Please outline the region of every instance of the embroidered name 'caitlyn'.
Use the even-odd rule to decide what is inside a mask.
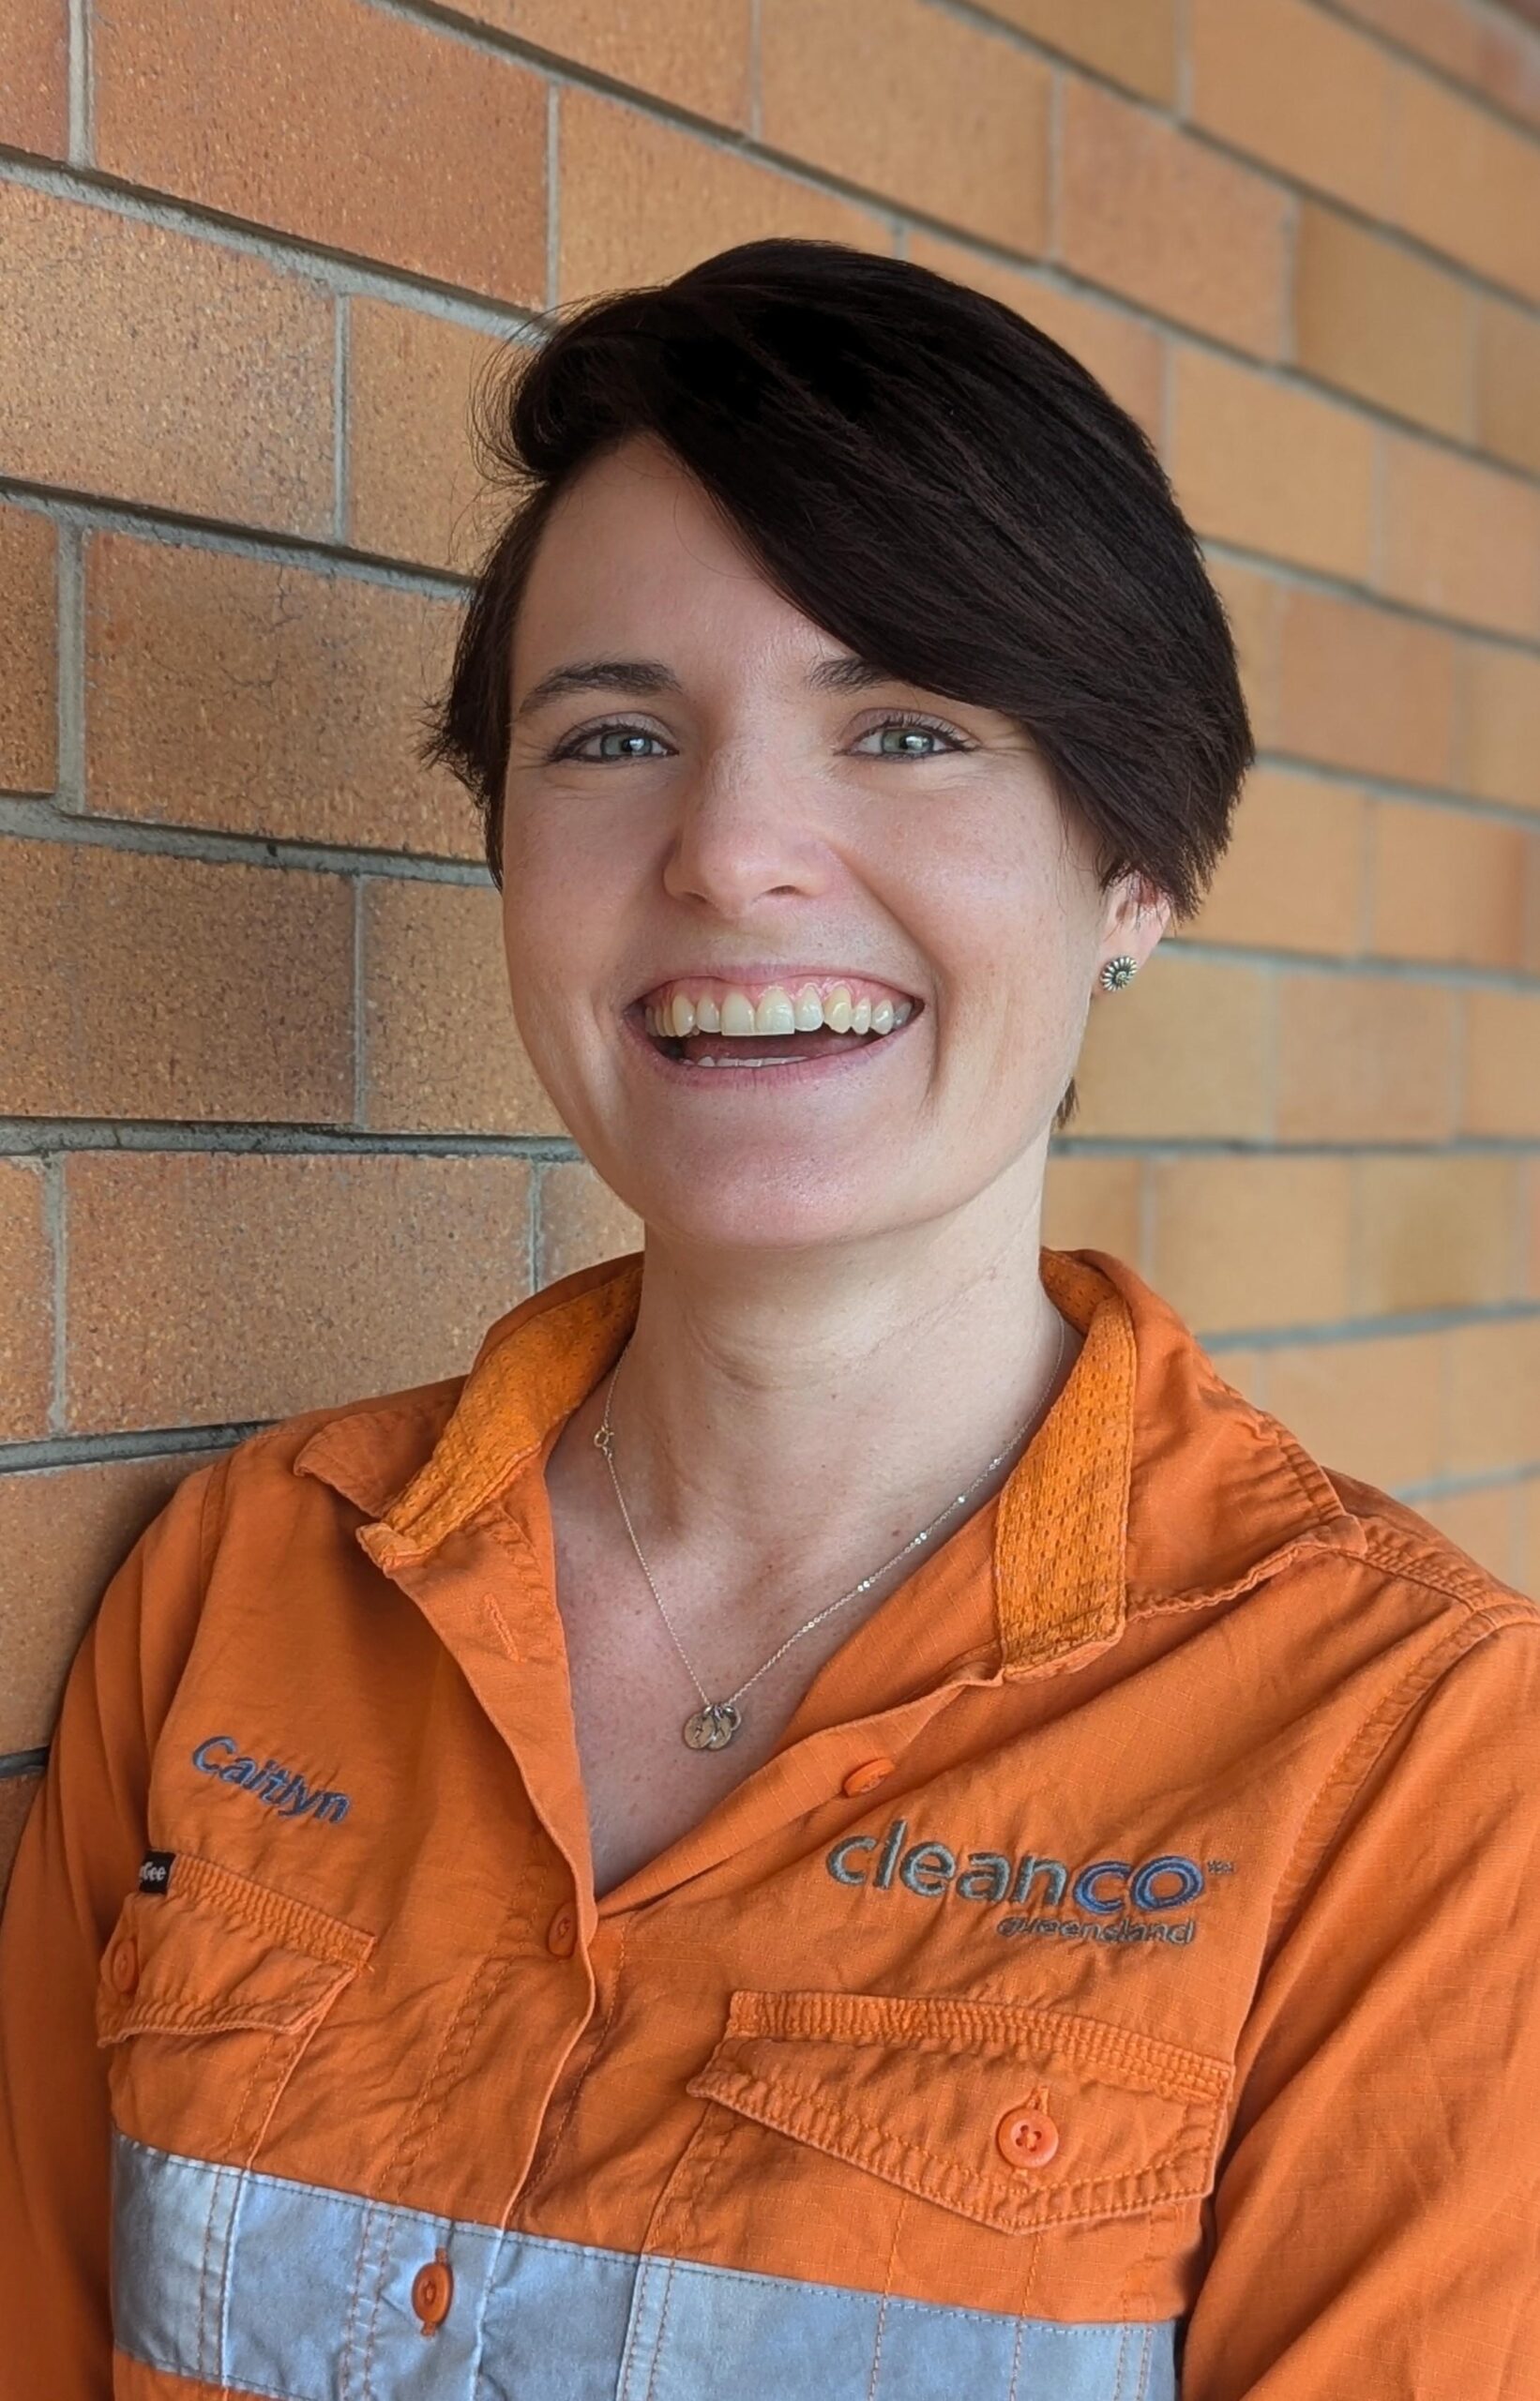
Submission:
[[[284,1818],[309,1817],[316,1820],[340,1821],[349,1810],[349,1796],[336,1789],[310,1789],[303,1776],[268,1758],[260,1768],[252,1756],[242,1753],[234,1737],[223,1733],[204,1740],[190,1755],[194,1768],[225,1783],[243,1787]]]

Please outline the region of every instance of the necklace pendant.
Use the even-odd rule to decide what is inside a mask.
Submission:
[[[724,1747],[733,1739],[741,1722],[739,1712],[732,1702],[725,1700],[707,1704],[691,1715],[684,1724],[683,1738],[687,1745],[695,1750],[717,1750]]]

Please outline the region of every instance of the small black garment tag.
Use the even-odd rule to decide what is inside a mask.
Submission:
[[[139,1872],[139,1891],[146,1893],[162,1894],[166,1891],[175,1852],[161,1850],[146,1851]]]

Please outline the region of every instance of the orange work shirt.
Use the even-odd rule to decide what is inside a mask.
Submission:
[[[468,1376],[280,1423],[190,1473],[119,1568],[77,1654],[0,1927],[0,2392],[10,2401],[261,2394],[294,2401],[1533,2401],[1540,2366],[1540,1612],[1403,1504],[1313,1459],[1283,1425],[1230,1387],[1170,1306],[1110,1253],[1043,1250],[1045,1287],[1086,1338],[1069,1380],[1006,1485],[821,1666],[770,1758],[687,1834],[596,1901],[543,1472],[556,1431],[617,1357],[638,1306],[636,1258],[570,1276],[493,1323]]]

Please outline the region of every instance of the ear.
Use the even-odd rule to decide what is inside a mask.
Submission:
[[[1137,967],[1142,967],[1170,926],[1174,904],[1151,881],[1130,869],[1110,888],[1098,955],[1098,968],[1110,959],[1125,954],[1133,957]]]

